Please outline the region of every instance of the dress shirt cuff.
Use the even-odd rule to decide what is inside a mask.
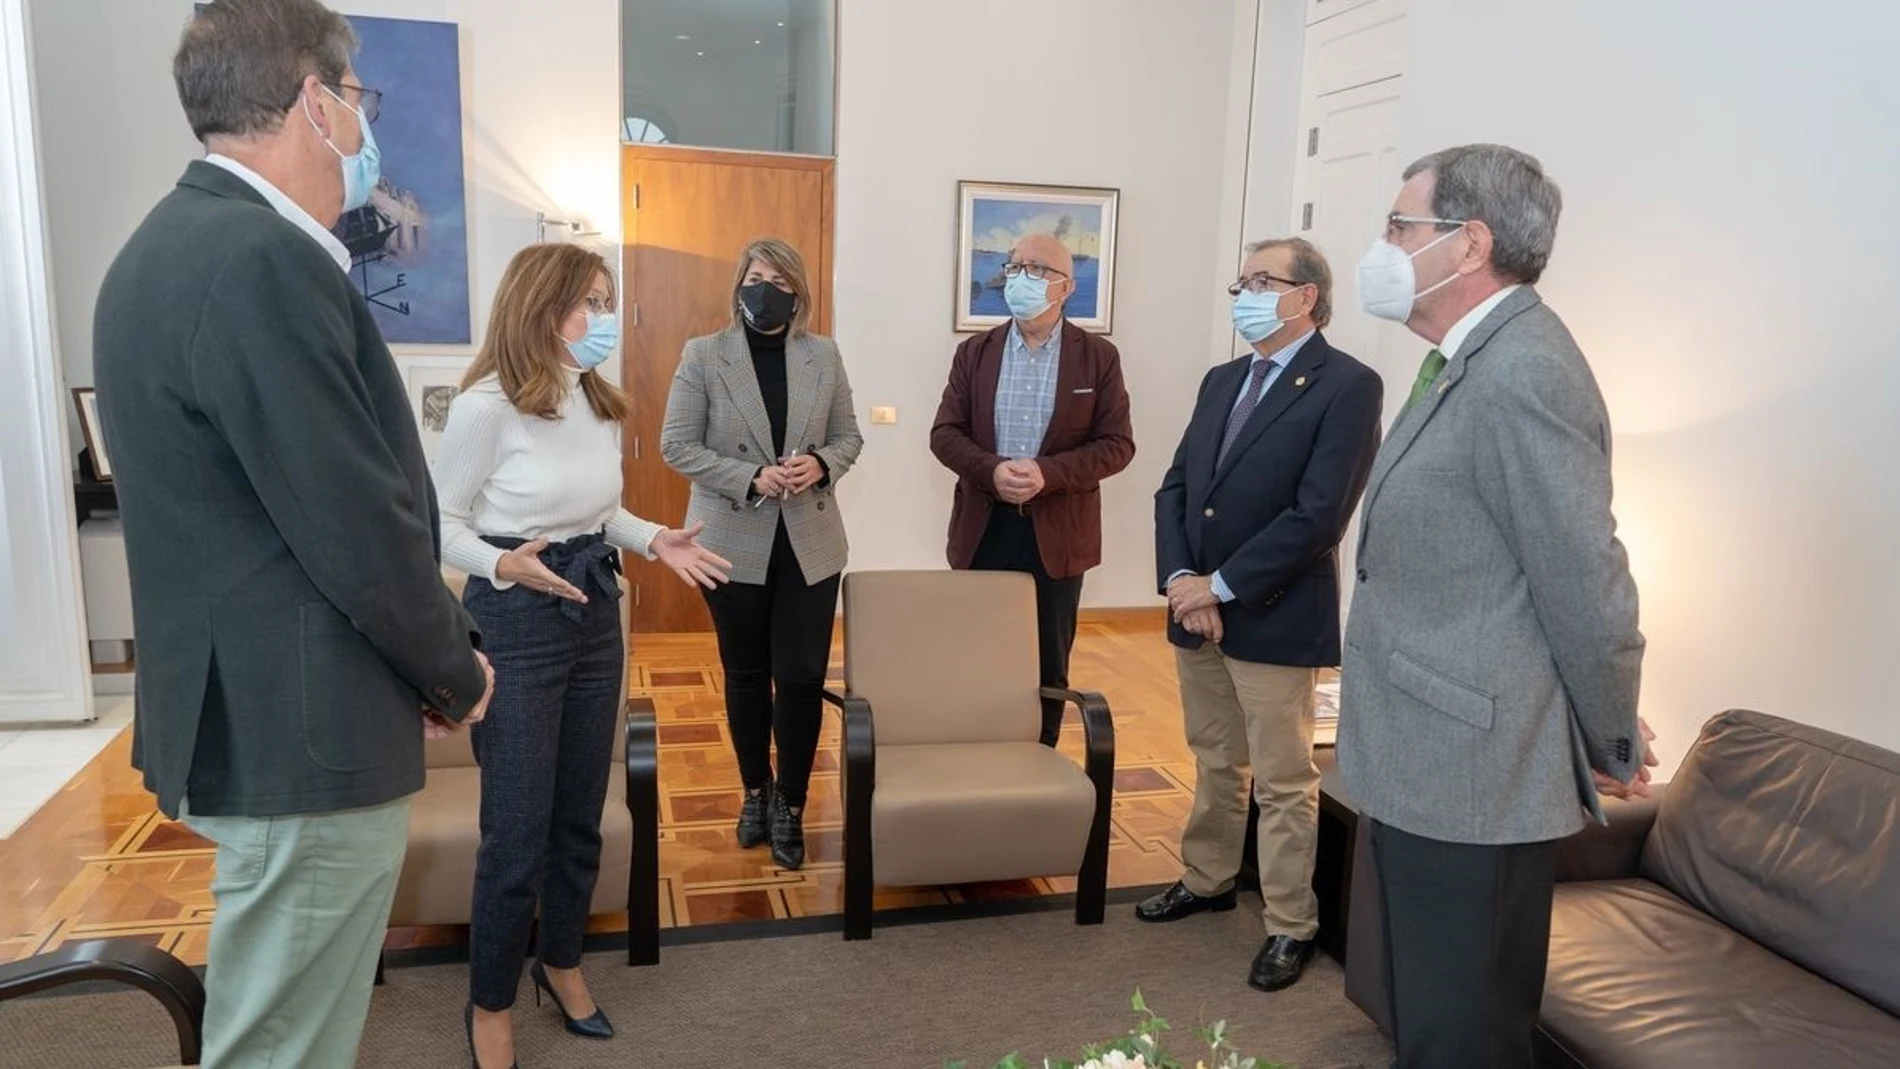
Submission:
[[[1211,590],[1221,603],[1229,603],[1235,600],[1235,596],[1218,570],[1211,577]]]
[[[1180,569],[1169,575],[1163,585],[1163,592],[1165,593],[1167,589],[1172,586],[1175,581],[1185,576],[1191,576],[1195,574],[1191,569]]]

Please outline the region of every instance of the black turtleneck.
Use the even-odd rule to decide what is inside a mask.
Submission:
[[[773,434],[773,444],[778,457],[784,457],[788,402],[786,358],[786,339],[789,332],[784,331],[771,335],[761,334],[746,325],[745,332],[755,373],[763,398]]]

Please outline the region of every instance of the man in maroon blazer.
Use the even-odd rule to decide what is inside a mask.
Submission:
[[[932,453],[958,477],[949,527],[947,556],[951,568],[1026,572],[1036,580],[1041,685],[1066,688],[1084,573],[1101,560],[1100,481],[1125,469],[1135,453],[1128,397],[1114,345],[1065,321],[1062,304],[1076,290],[1071,252],[1052,235],[1031,234],[1018,241],[1004,267],[1005,295],[1013,320],[960,344],[931,434]],[[1056,745],[1064,705],[1044,700],[1041,741]]]

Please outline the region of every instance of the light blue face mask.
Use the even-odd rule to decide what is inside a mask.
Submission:
[[[361,108],[351,108],[358,120],[363,142],[358,152],[347,156],[326,136],[323,141],[339,156],[344,186],[342,211],[348,212],[365,206],[380,177],[380,152],[371,127]],[[349,108],[343,97],[325,85],[323,90]],[[306,97],[305,103],[306,117],[316,129],[316,125]]]
[[[1004,289],[1004,298],[1013,316],[1020,321],[1030,321],[1047,311],[1050,305],[1047,294],[1048,279],[1030,279],[1027,274],[1020,273],[1007,279]]]
[[[1249,290],[1244,290],[1233,300],[1231,312],[1235,329],[1244,340],[1251,344],[1261,341],[1279,330],[1284,322],[1278,314],[1279,301],[1282,294],[1271,292],[1255,293]]]
[[[610,313],[598,313],[588,312],[587,317],[587,331],[580,340],[565,342],[570,354],[584,372],[598,367],[608,359],[618,342],[617,316]]]

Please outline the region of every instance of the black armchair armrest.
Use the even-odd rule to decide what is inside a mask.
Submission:
[[[158,1000],[171,1017],[176,1028],[181,1064],[198,1065],[201,1056],[205,990],[197,974],[174,956],[134,940],[110,939],[66,945],[54,951],[0,966],[0,1003],[66,985],[99,981],[123,983],[138,988]]]
[[[1096,805],[1082,868],[1078,874],[1077,905],[1077,923],[1092,924],[1101,922],[1105,912],[1109,841],[1115,773],[1115,735],[1111,712],[1104,696],[1098,693],[1043,687],[1040,692],[1041,698],[1063,702],[1079,711],[1085,732],[1085,771],[1096,790]]]
[[[656,711],[651,698],[630,698],[624,702],[626,799],[632,825],[631,861],[628,894],[629,966],[656,965],[659,960],[659,802]]]
[[[845,938],[849,940],[870,938],[873,890],[872,796],[876,778],[875,730],[870,702],[860,696],[825,689],[823,699],[840,710],[843,720],[843,755],[842,790],[845,813]]]
[[[1637,875],[1644,846],[1657,814],[1665,785],[1655,785],[1649,798],[1623,800],[1601,798],[1608,825],[1589,823],[1584,830],[1559,842],[1557,855],[1557,882],[1574,882],[1629,878]]]

